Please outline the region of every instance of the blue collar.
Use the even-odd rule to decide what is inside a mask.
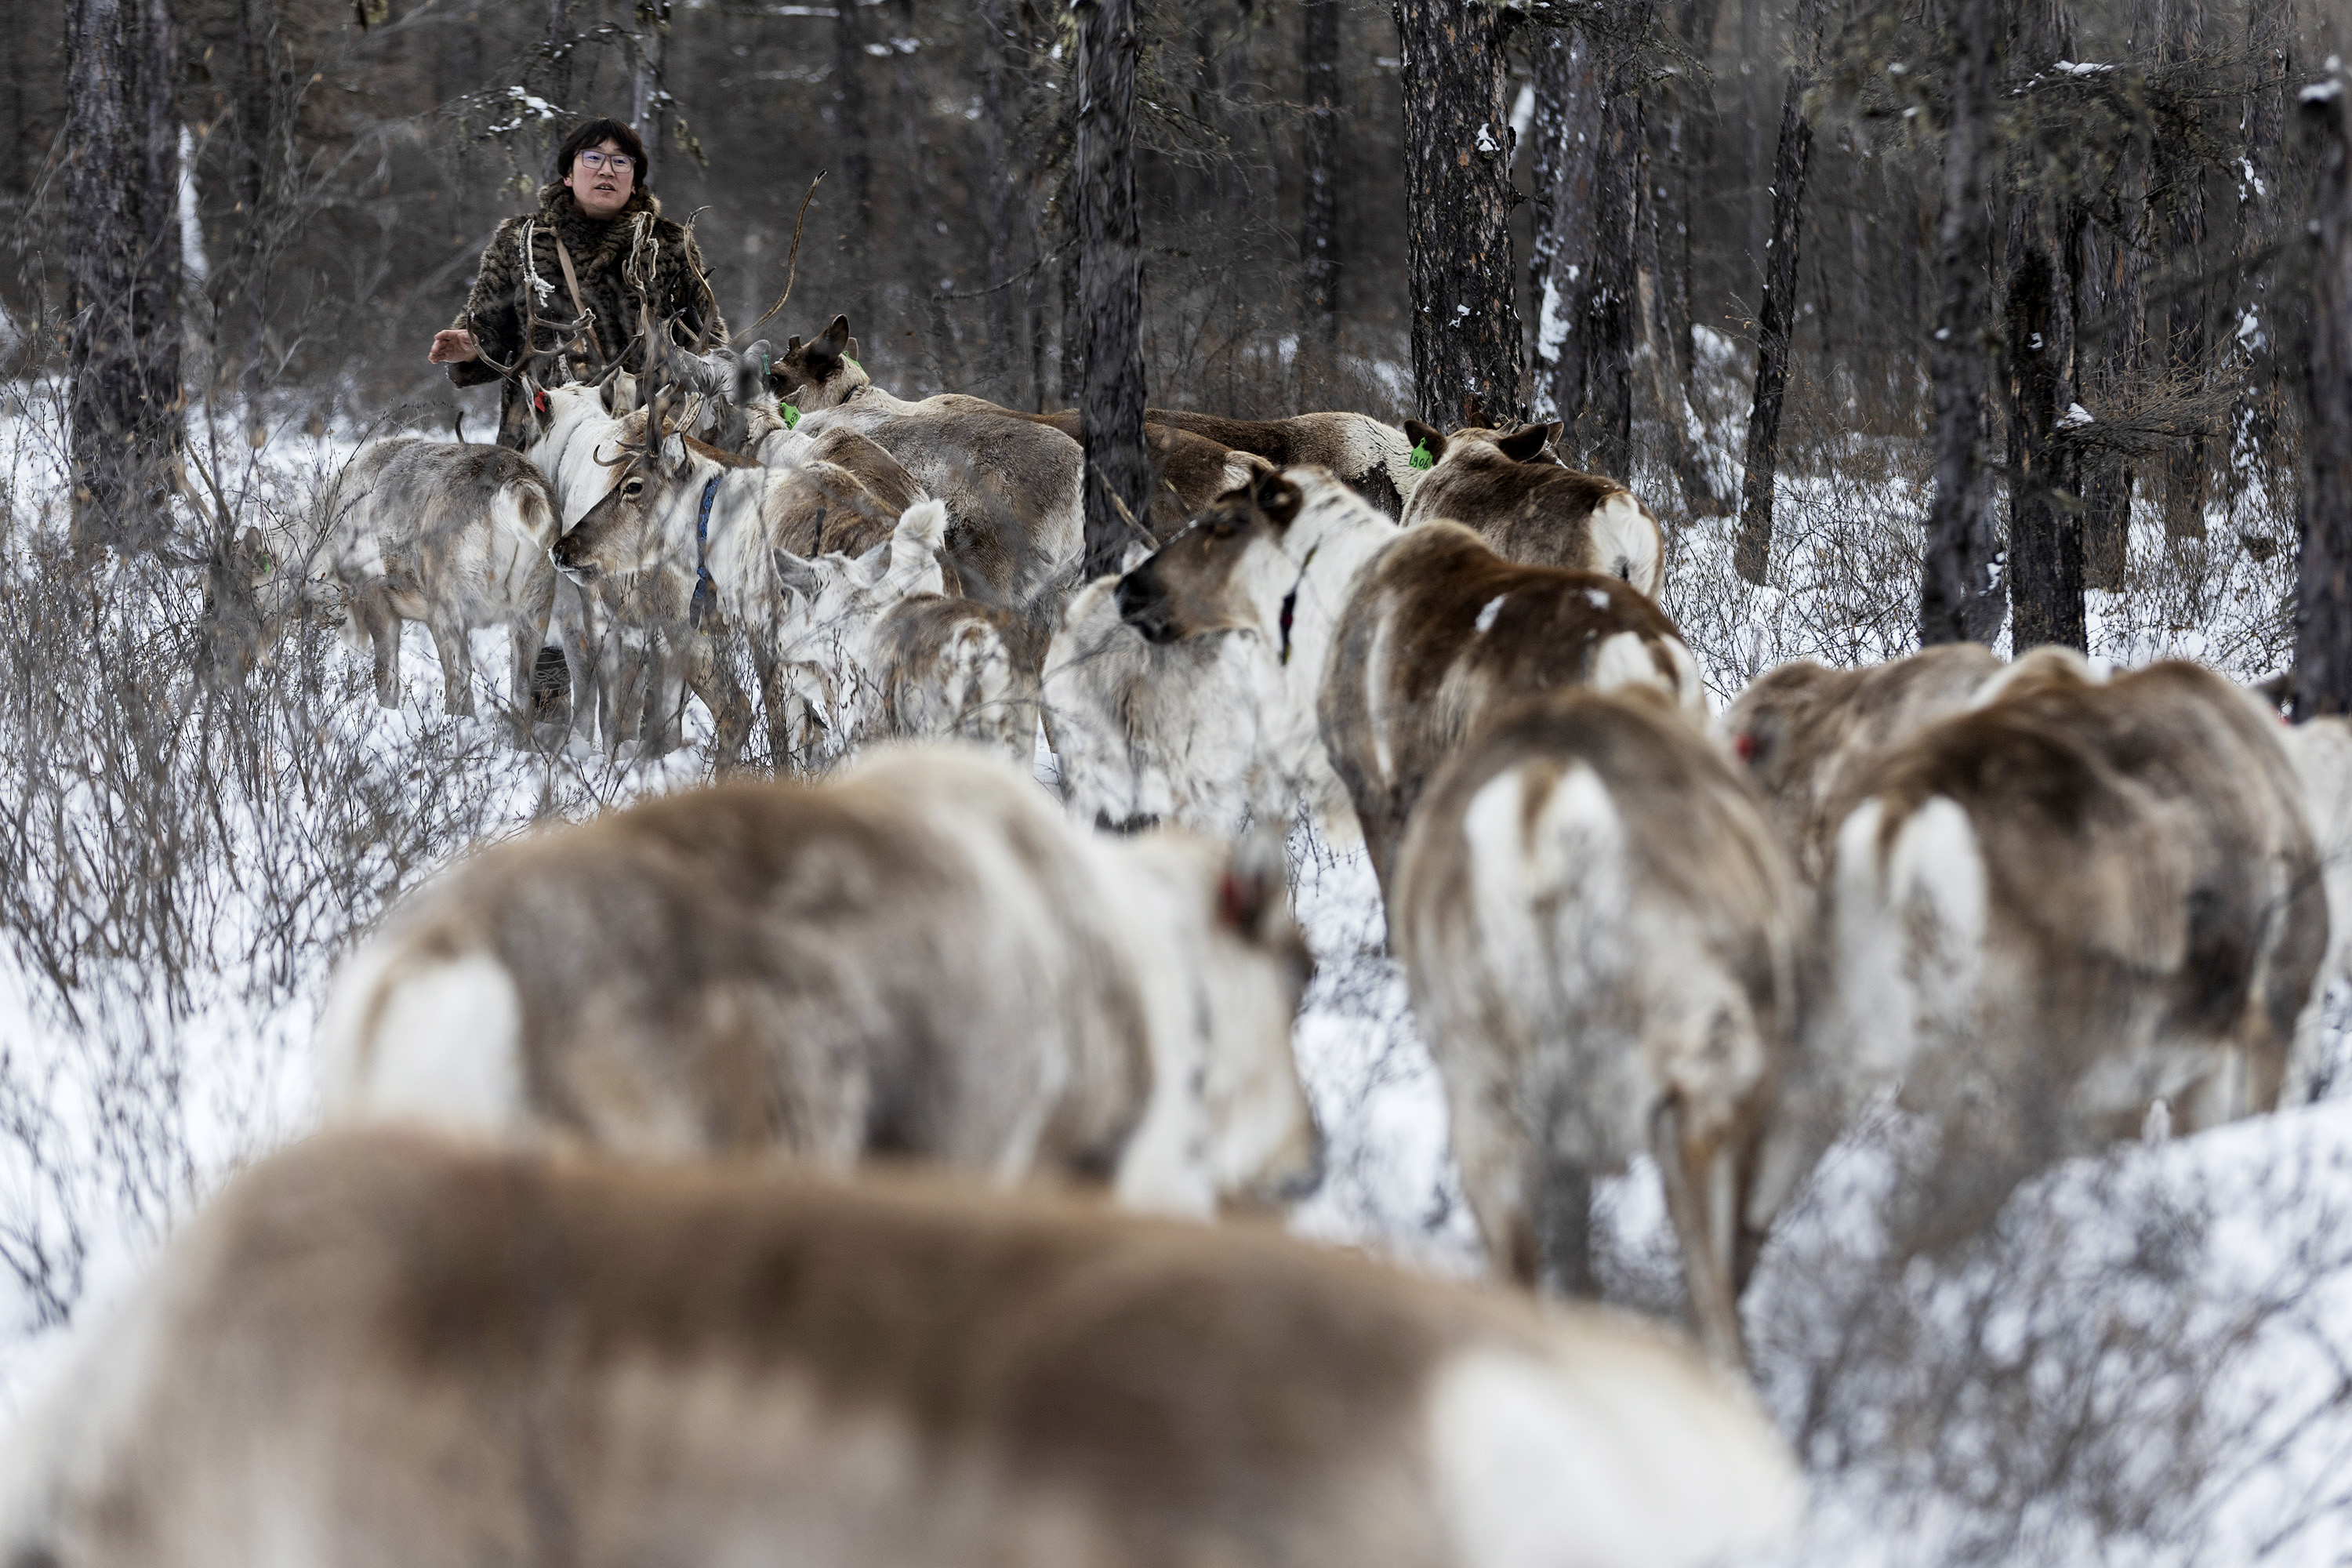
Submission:
[[[715,584],[707,567],[707,531],[716,491],[724,475],[723,469],[708,480],[701,493],[698,513],[696,581],[690,603],[690,624],[696,631],[709,631],[715,621],[717,609]]]

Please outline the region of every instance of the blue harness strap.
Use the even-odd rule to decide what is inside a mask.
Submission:
[[[717,609],[715,584],[707,568],[707,529],[717,489],[724,471],[708,479],[699,500],[697,528],[697,559],[696,580],[690,603],[690,624],[696,631],[708,633],[717,619]]]

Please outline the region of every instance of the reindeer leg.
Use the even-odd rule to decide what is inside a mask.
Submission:
[[[454,628],[436,619],[426,623],[443,669],[445,684],[445,713],[459,716],[472,716],[475,710],[471,684],[472,671],[469,643],[463,626]]]
[[[647,700],[640,757],[664,757],[682,745],[682,721],[686,687],[681,653],[666,633],[649,635],[646,650]]]
[[[1722,1365],[1743,1372],[1747,1365],[1733,1283],[1738,1203],[1732,1151],[1711,1141],[1695,1141],[1685,1135],[1685,1115],[1680,1099],[1671,1095],[1652,1113],[1652,1149],[1664,1188],[1669,1214],[1681,1244],[1686,1288],[1695,1329],[1709,1356]]]
[[[1562,1158],[1551,1151],[1538,1151],[1534,1163],[1531,1225],[1538,1276],[1562,1294],[1578,1299],[1597,1299],[1600,1293],[1598,1277],[1593,1265],[1591,1223],[1593,1184],[1590,1169]]]
[[[792,696],[782,666],[769,640],[755,636],[752,641],[752,658],[771,752],[772,767],[781,776],[792,768],[792,725],[789,709]]]
[[[693,636],[684,660],[687,683],[711,713],[714,721],[713,760],[719,771],[730,771],[739,766],[749,727],[748,706],[730,662],[714,638]]]
[[[354,600],[350,612],[370,642],[373,666],[373,679],[380,705],[388,709],[397,709],[400,704],[399,676],[399,621],[386,607],[371,599]]]

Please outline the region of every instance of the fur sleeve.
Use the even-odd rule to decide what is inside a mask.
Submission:
[[[500,224],[484,252],[466,304],[451,325],[472,331],[483,354],[511,364],[520,333],[515,295],[519,278],[518,249],[521,219],[510,218]],[[486,384],[500,378],[488,364],[478,360],[448,364],[449,380],[457,386]]]

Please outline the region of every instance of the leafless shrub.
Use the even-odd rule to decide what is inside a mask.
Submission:
[[[36,382],[0,394],[13,458],[0,506],[0,930],[21,995],[0,1032],[0,1262],[39,1323],[63,1319],[78,1296],[93,1237],[155,1238],[231,1163],[283,1139],[308,1115],[306,1026],[333,956],[385,903],[464,847],[597,797],[596,781],[509,749],[505,724],[379,709],[358,662],[339,655],[330,628],[298,624],[241,680],[210,678],[213,624],[203,563],[212,531],[283,522],[322,475],[268,469],[257,452],[222,495],[226,516],[175,505],[163,552],[94,561],[70,554],[57,521],[58,432]]]

